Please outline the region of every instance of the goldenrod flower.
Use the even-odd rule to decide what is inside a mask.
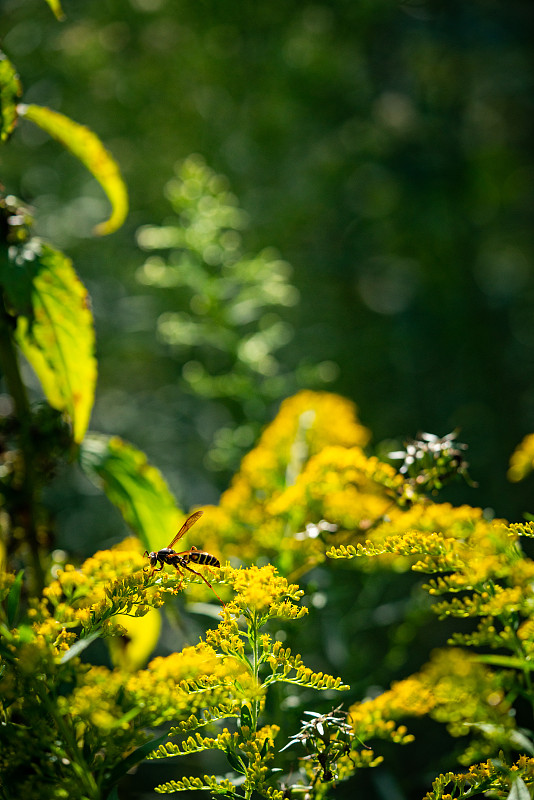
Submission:
[[[499,674],[493,673],[466,651],[454,649],[436,651],[431,660],[420,672],[394,684],[391,689],[374,698],[352,706],[349,718],[357,735],[363,741],[376,737],[404,743],[412,740],[403,725],[397,727],[396,720],[407,717],[426,715],[446,724],[450,734],[454,736],[465,736],[468,732],[476,735],[476,757],[493,752],[495,747],[509,742],[515,723],[510,714],[510,706]],[[472,744],[463,759],[473,758],[475,751]]]

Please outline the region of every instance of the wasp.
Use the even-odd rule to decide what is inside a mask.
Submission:
[[[191,567],[191,563],[213,567],[220,567],[220,561],[214,556],[193,546],[187,551],[177,552],[172,548],[187,532],[196,521],[202,516],[203,512],[199,510],[188,517],[168,546],[157,551],[149,552],[145,550],[144,555],[148,556],[152,573],[162,570],[165,564],[175,567],[182,578],[181,569],[185,569],[200,577],[218,598],[222,602],[220,598],[206,578],[199,572]],[[156,566],[159,561],[160,567]]]

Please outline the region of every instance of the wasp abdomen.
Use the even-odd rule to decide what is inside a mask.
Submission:
[[[187,557],[189,561],[201,565],[205,565],[215,567],[220,567],[220,561],[214,556],[204,551],[194,550],[189,553]]]

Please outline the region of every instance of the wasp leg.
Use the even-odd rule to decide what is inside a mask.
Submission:
[[[146,573],[149,568],[150,570],[150,564],[149,564],[144,567],[143,568],[143,572],[145,572]],[[146,549],[143,554],[144,557],[148,557],[149,555],[148,551]]]
[[[182,564],[181,566],[191,572],[200,577],[205,583],[213,592],[218,599],[222,603],[223,607],[225,604],[219,596],[212,586],[204,576],[199,572],[190,567],[188,564]]]
[[[160,567],[155,567],[151,568],[150,565],[147,566],[143,568],[143,570],[146,574],[147,570],[151,570],[150,575],[152,576],[157,570],[158,572],[163,570],[164,565],[162,562]]]
[[[179,565],[178,564],[174,564],[177,573],[179,577],[180,582],[178,586],[178,590],[181,591],[183,590],[183,573],[182,573]]]
[[[197,564],[197,560],[184,558],[196,552],[205,555],[209,555],[201,550],[200,550],[193,545],[189,550],[176,553],[186,562],[181,566],[185,566],[192,560]],[[187,567],[191,571],[200,576],[214,592],[216,594],[211,585],[207,582],[205,578],[202,574],[195,571],[194,569]],[[211,572],[210,566],[207,564],[202,564],[208,568],[206,569]],[[212,556],[209,557],[213,558]]]

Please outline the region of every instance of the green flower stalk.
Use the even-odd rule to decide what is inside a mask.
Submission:
[[[289,683],[321,690],[347,690],[339,678],[315,672],[304,665],[299,655],[294,655],[264,630],[272,620],[298,620],[307,613],[307,609],[298,605],[303,593],[296,585],[290,584],[270,566],[236,570],[226,568],[226,578],[236,593],[234,599],[221,610],[222,621],[216,629],[207,632],[203,646],[208,647],[224,669],[228,670],[229,682],[226,688],[233,694],[233,702],[221,710],[210,704],[211,683],[191,682],[191,692],[204,691],[206,703],[200,715],[170,730],[171,737],[177,736],[221,718],[236,718],[233,733],[226,727],[216,736],[201,736],[198,732],[177,744],[169,743],[161,746],[148,757],[155,759],[214,749],[223,750],[230,766],[238,777],[232,781],[205,775],[204,780],[189,778],[170,781],[155,788],[158,793],[167,793],[195,789],[209,790],[213,793],[249,800],[255,792],[264,797],[281,800],[283,792],[268,783],[272,774],[270,763],[275,758],[274,740],[280,728],[276,725],[259,725],[268,688],[275,683]]]

